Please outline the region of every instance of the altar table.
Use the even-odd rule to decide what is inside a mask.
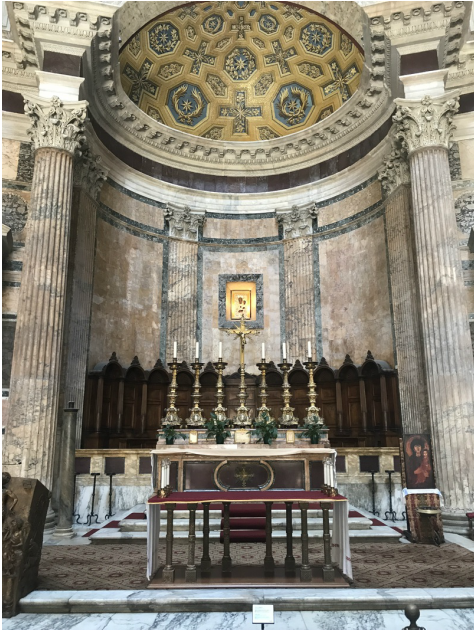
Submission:
[[[352,570],[350,552],[348,518],[348,500],[342,496],[330,497],[319,491],[202,491],[174,492],[164,499],[154,495],[148,501],[147,540],[147,577],[150,581],[158,569],[158,553],[161,507],[166,508],[166,559],[163,571],[163,583],[174,583],[173,552],[173,512],[177,504],[186,504],[189,512],[188,563],[186,569],[186,582],[197,582],[197,567],[195,557],[195,522],[198,503],[203,505],[203,554],[200,565],[201,577],[210,577],[211,563],[209,552],[209,508],[212,503],[219,503],[223,505],[223,542],[222,575],[230,576],[232,572],[232,560],[230,554],[230,503],[264,503],[266,508],[266,553],[264,563],[265,575],[270,576],[274,573],[275,565],[272,553],[272,531],[271,512],[273,503],[284,503],[286,507],[287,552],[285,560],[285,574],[294,576],[296,569],[293,554],[293,545],[292,508],[294,503],[298,504],[301,511],[302,564],[300,570],[300,578],[303,583],[312,580],[312,569],[309,558],[307,513],[310,503],[319,502],[323,513],[323,535],[324,555],[323,578],[324,582],[333,582],[335,576],[331,548],[334,549],[335,563],[346,577],[352,580]],[[333,508],[332,542],[329,527],[329,509]]]

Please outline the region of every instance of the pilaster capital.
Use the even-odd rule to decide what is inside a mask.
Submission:
[[[26,131],[31,137],[35,149],[48,147],[67,151],[72,154],[85,142],[84,125],[86,120],[88,101],[83,101],[64,103],[57,97],[50,99],[43,98],[32,94],[24,94],[25,113],[30,119],[32,126]]]
[[[165,210],[165,217],[169,223],[170,229],[170,236],[179,238],[190,241],[197,241],[198,239],[199,228],[203,226],[205,222],[205,215],[201,213],[193,213],[189,207],[180,208],[173,206],[167,206]]]
[[[315,204],[307,207],[299,207],[295,204],[289,211],[277,210],[276,215],[277,222],[283,227],[284,238],[294,238],[311,235],[313,231],[312,228],[313,220],[317,215],[317,209]]]
[[[410,172],[406,152],[397,148],[393,147],[391,153],[385,158],[382,166],[378,173],[378,178],[386,196],[391,195],[399,186],[410,183]]]
[[[106,181],[108,172],[101,164],[101,157],[96,155],[87,146],[81,149],[81,155],[76,157],[74,168],[74,185],[83,188],[93,199],[97,200],[104,182]]]
[[[393,117],[395,125],[395,134],[409,154],[418,149],[435,146],[440,146],[449,149],[452,133],[455,128],[453,118],[459,108],[459,90],[454,90],[437,97],[426,96],[421,100],[395,99],[397,110]]]

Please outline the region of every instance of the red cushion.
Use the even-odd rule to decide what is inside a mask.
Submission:
[[[471,513],[466,513],[466,515],[468,518],[469,519],[474,519],[474,512],[469,512]]]

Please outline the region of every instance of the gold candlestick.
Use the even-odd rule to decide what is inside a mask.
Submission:
[[[282,415],[279,420],[280,426],[287,427],[297,426],[300,423],[293,413],[295,408],[290,407],[289,403],[291,396],[290,387],[288,379],[288,374],[292,364],[289,364],[285,359],[282,364],[277,364],[283,374],[283,387],[282,385],[283,393],[284,406],[282,409]]]
[[[177,375],[178,363],[175,357],[172,362],[167,365],[171,368],[172,374],[172,378],[169,390],[169,407],[165,410],[166,414],[164,418],[162,423],[163,425],[180,426],[181,424],[181,420],[178,415],[178,410],[175,405],[177,397]]]
[[[308,361],[303,363],[309,374],[308,389],[308,395],[310,403],[309,407],[306,408],[307,414],[303,421],[306,423],[315,423],[322,426],[323,422],[319,415],[320,409],[316,407],[316,400],[317,396],[316,391],[316,386],[314,380],[314,370],[317,366],[317,362],[313,362],[312,358],[308,358]]]
[[[262,362],[258,363],[257,366],[261,372],[261,378],[259,398],[261,399],[261,405],[258,409],[257,421],[265,421],[264,416],[268,416],[268,421],[273,421],[271,410],[267,407],[266,403],[268,395],[267,394],[266,374],[267,368],[270,365],[263,360],[262,358]]]
[[[245,360],[244,356],[245,346],[247,342],[247,337],[260,334],[260,331],[247,329],[245,325],[245,320],[242,314],[239,327],[237,324],[234,330],[226,329],[226,333],[230,335],[233,334],[240,338],[240,374],[241,378],[238,399],[239,397],[240,404],[235,419],[233,420],[234,426],[241,427],[251,426],[252,422],[250,417],[249,410],[246,406],[247,392],[245,381]]]
[[[200,392],[200,371],[204,364],[199,362],[197,357],[196,361],[191,365],[195,373],[195,377],[193,393],[193,408],[190,408],[190,417],[186,419],[186,425],[189,427],[203,427],[206,421],[206,420],[202,415],[202,410],[199,406]]]
[[[218,362],[212,363],[218,374],[217,387],[217,392],[216,396],[217,400],[217,406],[213,410],[216,416],[219,421],[225,421],[227,418],[226,411],[228,409],[223,407],[224,395],[223,372],[228,363],[223,362],[221,357]]]

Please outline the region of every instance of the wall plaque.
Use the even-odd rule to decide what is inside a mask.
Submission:
[[[250,436],[251,438],[250,432],[244,429],[238,429],[235,431],[234,438],[234,442],[238,444],[249,444],[250,442]]]

